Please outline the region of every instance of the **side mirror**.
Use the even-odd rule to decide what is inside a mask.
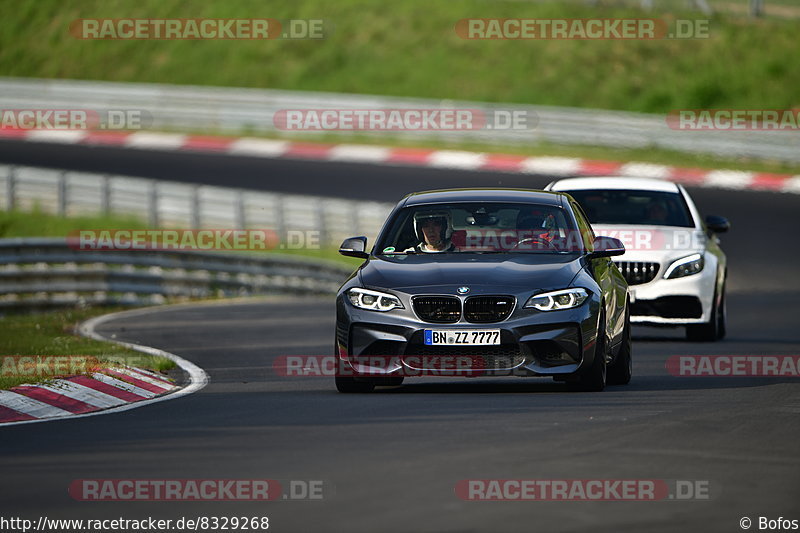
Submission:
[[[369,254],[366,252],[367,240],[366,236],[358,236],[345,239],[339,249],[339,253],[344,256],[354,257],[364,259],[368,258]]]
[[[625,251],[624,243],[620,240],[615,238],[604,236],[596,236],[593,242],[594,249],[595,250],[588,255],[593,258],[609,257],[623,255]]]
[[[730,223],[726,218],[719,216],[711,215],[705,216],[705,223],[706,227],[710,232],[715,233],[723,233],[727,232],[730,228]]]

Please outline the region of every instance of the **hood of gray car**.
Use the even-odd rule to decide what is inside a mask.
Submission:
[[[361,269],[359,274],[363,287],[393,289],[409,293],[432,292],[456,294],[459,287],[469,287],[469,294],[493,293],[535,289],[553,289],[567,287],[582,267],[578,254],[521,254],[456,254],[385,256],[370,259]]]

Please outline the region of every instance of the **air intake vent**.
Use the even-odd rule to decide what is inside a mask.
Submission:
[[[659,263],[651,262],[642,262],[620,261],[615,263],[629,285],[635,285],[647,283],[655,279],[660,267]]]
[[[506,319],[510,314],[514,306],[515,299],[510,296],[475,296],[467,299],[465,303],[464,316],[467,321],[475,323],[485,323],[498,322]]]
[[[413,369],[426,370],[491,370],[512,369],[524,363],[526,358],[521,353],[519,344],[505,344],[490,346],[441,346],[409,345],[403,358],[403,363]]]
[[[461,303],[459,299],[455,297],[439,296],[420,296],[412,298],[412,304],[415,312],[423,321],[437,323],[455,323],[460,319],[461,313]]]

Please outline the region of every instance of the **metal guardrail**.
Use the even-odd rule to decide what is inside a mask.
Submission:
[[[84,216],[98,214],[130,215],[147,221],[150,226],[164,228],[259,229],[272,230],[283,240],[295,234],[298,247],[308,244],[312,236],[322,246],[338,246],[345,238],[355,235],[364,235],[373,240],[392,208],[392,204],[300,195],[289,195],[253,190],[237,189],[119,176],[28,167],[0,165],[0,209],[41,210],[45,212],[67,216]]]
[[[0,239],[0,309],[33,308],[116,303],[134,305],[163,303],[167,297],[208,297],[280,293],[329,294],[335,291],[351,270],[331,263],[247,252],[231,253],[187,251],[87,251],[69,248],[65,239],[26,238],[22,239]],[[291,235],[301,235],[300,245],[338,246],[344,238],[359,234],[374,238],[392,207],[388,204],[311,196],[291,195],[127,177],[37,168],[0,165],[0,209],[38,210],[66,216],[85,216],[95,214],[126,215],[147,221],[151,227],[273,230],[282,240]],[[307,239],[313,234],[315,240],[311,244]]]
[[[0,310],[12,308],[37,308],[114,303],[134,305],[162,303],[169,297],[243,296],[261,294],[332,294],[352,270],[333,263],[252,253],[226,254],[211,252],[177,251],[83,251],[70,248],[65,239],[39,238],[0,239]]]
[[[683,131],[670,129],[662,115],[574,108],[360,95],[272,90],[65,80],[53,80],[0,77],[0,108],[15,109],[47,108],[52,109],[90,109],[98,111],[128,109],[145,110],[153,116],[153,129],[218,132],[237,134],[250,133],[270,134],[276,132],[272,117],[280,110],[334,108],[339,109],[460,108],[477,109],[489,114],[501,109],[535,113],[539,124],[532,130],[407,131],[390,134],[409,139],[431,139],[476,141],[501,145],[529,145],[544,141],[561,144],[575,144],[633,148],[661,148],[686,152],[774,159],[784,161],[800,162],[800,143],[795,135],[779,132],[753,131]],[[357,135],[386,136],[385,132],[362,132]]]

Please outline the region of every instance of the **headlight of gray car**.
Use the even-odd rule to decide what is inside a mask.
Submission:
[[[360,288],[351,288],[346,292],[351,303],[356,307],[363,309],[385,312],[395,309],[404,307],[401,301],[395,296],[391,294]]]
[[[526,308],[534,308],[541,311],[550,311],[574,308],[580,306],[589,296],[587,290],[580,288],[571,288],[556,291],[552,291],[534,295],[530,297],[524,306]]]

